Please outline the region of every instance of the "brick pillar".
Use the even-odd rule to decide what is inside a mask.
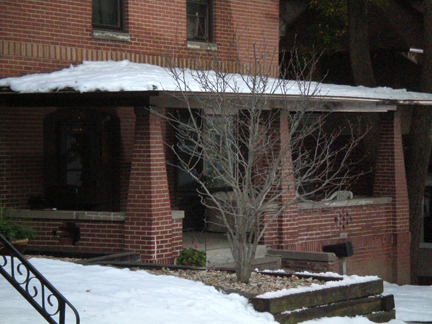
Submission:
[[[287,208],[283,214],[270,225],[263,237],[262,243],[273,248],[295,250],[296,248],[298,237],[298,230],[296,212],[296,205],[292,205]],[[287,179],[278,190],[282,190],[281,204],[284,205],[294,200],[296,194],[295,189],[291,186],[295,183],[292,177],[292,161],[291,152],[286,152],[285,158],[281,165],[284,175]],[[273,126],[279,129],[278,133],[280,138],[279,147],[275,147],[275,150],[287,150],[281,147],[286,145],[289,139],[289,127],[286,112],[282,112],[281,111],[279,121]],[[271,218],[274,215],[267,215],[267,219]]]
[[[297,205],[295,202],[287,208],[279,219],[278,226],[278,238],[279,248],[290,250],[297,250],[299,233],[298,228],[298,218]],[[292,169],[293,165],[291,151],[287,151],[282,167],[284,173],[287,178],[281,189],[285,191],[282,197],[282,204],[284,205],[295,201],[296,197],[296,189],[294,186],[293,170]],[[286,146],[289,140],[289,136],[288,112],[282,111],[280,118],[280,135],[281,145]]]
[[[404,161],[401,130],[400,116],[399,112],[389,112],[381,116],[381,126],[380,145],[377,158],[374,188],[374,196],[385,196],[392,197],[393,216],[391,220],[394,230],[395,260],[394,265],[395,277],[398,284],[407,284],[410,280],[410,243],[409,220],[409,204]]]
[[[130,178],[126,210],[125,231],[125,250],[141,253],[141,261],[163,264],[172,264],[176,255],[182,246],[178,239],[178,222],[173,221],[169,194],[165,158],[162,137],[160,117],[150,114],[143,110],[136,109],[136,124]]]

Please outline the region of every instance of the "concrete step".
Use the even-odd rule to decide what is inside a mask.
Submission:
[[[206,252],[207,262],[207,266],[215,266],[219,264],[225,264],[230,263],[234,261],[230,248],[208,248]],[[258,245],[257,248],[256,254],[256,258],[262,258],[266,256],[267,250],[266,246],[262,245]]]
[[[281,258],[277,256],[266,256],[264,257],[256,258],[253,263],[253,267],[254,269],[258,269],[259,271],[270,270],[276,270],[281,269]],[[212,266],[216,269],[225,270],[233,270],[235,266],[233,262],[227,262],[229,263],[222,264],[222,263],[214,265]]]

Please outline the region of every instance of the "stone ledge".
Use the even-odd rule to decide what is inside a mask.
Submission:
[[[17,218],[38,219],[68,220],[75,220],[98,221],[125,222],[125,212],[109,212],[87,211],[78,211],[56,210],[49,209],[43,210],[15,209],[17,210],[12,210],[12,216]],[[175,220],[184,218],[184,211],[178,210],[172,210],[172,218]]]
[[[49,209],[43,210],[28,210],[18,209],[12,211],[12,215],[17,218],[40,219],[70,220],[93,220],[102,221],[123,222],[125,219],[125,213],[117,212],[108,212],[86,211],[78,211],[56,210]]]
[[[275,256],[279,256],[283,259],[295,260],[302,261],[327,262],[334,262],[339,260],[334,253],[318,252],[303,252],[299,251],[277,250],[267,250],[267,254]]]
[[[315,209],[332,208],[351,207],[371,205],[376,205],[389,204],[393,201],[391,197],[366,197],[362,198],[356,198],[348,200],[319,201],[310,201],[298,203],[298,211],[305,210]]]

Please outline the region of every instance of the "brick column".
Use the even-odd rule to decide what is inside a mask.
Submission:
[[[262,243],[272,248],[296,250],[298,235],[298,224],[296,214],[297,205],[292,205],[287,208],[282,215],[271,224],[263,237]],[[295,188],[292,187],[294,180],[292,177],[292,161],[291,152],[286,152],[285,158],[282,162],[283,173],[286,178],[285,182],[282,184],[282,188],[278,189],[283,191],[280,203],[283,205],[288,203],[294,200],[296,196]],[[275,150],[286,150],[286,148],[282,148],[281,145],[286,145],[289,139],[289,128],[287,116],[286,117],[287,112],[283,111],[280,114],[278,123],[273,126],[278,128],[279,140],[279,147],[276,147]],[[266,218],[268,219],[273,216],[269,214]]]
[[[173,221],[169,194],[167,176],[161,129],[161,118],[147,112],[143,109],[136,109],[136,126],[127,203],[125,227],[125,250],[141,253],[141,261],[163,264],[172,264],[176,255],[180,249],[182,242],[178,240],[178,222]]]
[[[395,277],[398,284],[407,284],[410,280],[410,243],[409,220],[409,204],[402,141],[400,117],[399,112],[389,112],[381,116],[381,126],[380,145],[377,158],[374,188],[374,196],[385,196],[392,197],[393,214],[391,219],[394,237],[395,253]]]

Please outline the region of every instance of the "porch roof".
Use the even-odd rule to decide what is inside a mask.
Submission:
[[[0,79],[0,105],[23,107],[32,106],[146,106],[150,97],[179,91],[207,94],[197,81],[198,72],[186,69],[185,80],[187,85],[178,85],[168,69],[153,65],[122,61],[118,62],[110,61],[87,61],[82,64],[51,73],[24,75],[26,76]],[[432,105],[432,94],[406,91],[405,89],[393,89],[384,87],[372,88],[347,86],[312,82],[306,86],[313,91],[313,97],[321,100],[354,103],[372,103],[376,105]],[[283,81],[276,79],[269,79],[268,87],[264,90],[266,94],[277,100],[282,98],[296,100],[305,95],[304,88],[305,84],[290,80]],[[230,74],[226,92],[249,96],[252,92],[244,80],[244,76],[237,74]],[[217,81],[217,76],[214,71],[204,71],[212,79]]]

